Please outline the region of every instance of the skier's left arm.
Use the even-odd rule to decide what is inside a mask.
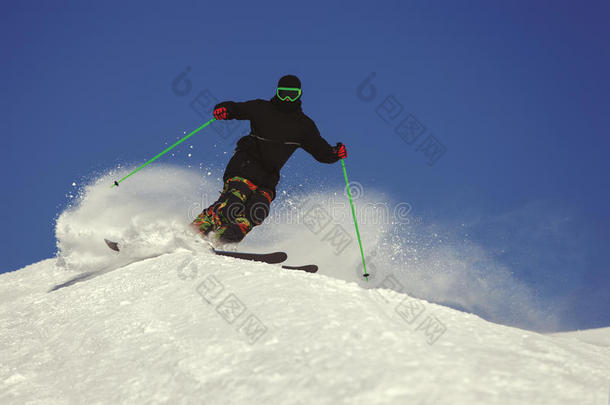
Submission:
[[[214,107],[214,117],[219,120],[235,119],[240,120],[249,120],[253,115],[253,111],[255,107],[258,100],[249,100],[251,101],[241,102],[225,101],[218,104]]]
[[[311,121],[311,128],[302,140],[301,147],[310,154],[318,161],[324,163],[334,163],[341,159],[347,158],[347,152],[345,146],[340,142],[333,146],[330,145],[320,134],[315,124]]]

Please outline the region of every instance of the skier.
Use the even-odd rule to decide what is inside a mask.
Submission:
[[[321,137],[316,125],[301,109],[301,99],[302,93],[300,80],[295,75],[286,75],[279,80],[275,96],[270,100],[257,99],[244,102],[224,101],[214,107],[214,117],[219,120],[236,119],[250,121],[251,127],[250,134],[243,137],[238,141],[234,153],[227,166],[223,177],[224,187],[218,200],[196,217],[191,225],[205,238],[213,231],[217,241],[223,244],[240,242],[253,227],[260,225],[269,214],[270,206],[276,194],[276,187],[280,178],[280,170],[297,148],[301,147],[321,163],[334,163],[347,157],[346,147],[340,142],[333,147]]]

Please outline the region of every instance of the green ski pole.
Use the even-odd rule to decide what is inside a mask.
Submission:
[[[137,172],[151,163],[169,151],[189,138],[207,126],[211,123],[217,119],[213,118],[198,128],[194,130],[184,137],[176,142],[172,145],[160,153],[155,156],[139,167],[131,172],[121,179],[117,181],[115,181],[111,187],[119,186],[119,182],[120,183]]]
[[[352,213],[356,232],[363,264],[364,273],[363,275],[367,282],[369,275],[366,270],[365,258],[364,256],[362,244],[358,226],[355,210],[354,206],[348,178],[344,161],[344,159],[341,159],[341,162],[344,176]]]

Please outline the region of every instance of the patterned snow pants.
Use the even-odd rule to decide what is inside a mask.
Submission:
[[[192,224],[202,235],[206,236],[213,231],[218,240],[225,243],[236,243],[242,240],[248,232],[252,230],[254,226],[260,225],[269,214],[270,204],[274,197],[272,190],[259,187],[243,177],[233,177],[226,180],[221,194],[218,200],[196,217]]]

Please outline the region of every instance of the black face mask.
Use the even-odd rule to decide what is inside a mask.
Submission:
[[[281,101],[276,95],[270,100],[274,107],[280,111],[286,113],[292,113],[301,110],[301,100],[300,98],[294,102],[286,101]]]

